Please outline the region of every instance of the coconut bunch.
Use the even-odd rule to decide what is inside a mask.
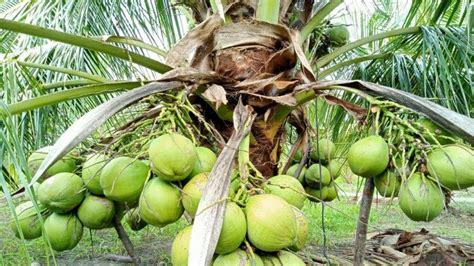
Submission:
[[[374,135],[360,139],[351,146],[348,153],[348,165],[354,174],[367,178],[374,178],[376,189],[381,196],[394,198],[398,197],[399,208],[413,221],[430,221],[436,218],[442,211],[445,205],[445,193],[454,190],[464,189],[474,185],[474,153],[473,149],[460,143],[454,143],[454,139],[444,130],[425,118],[415,120],[411,119],[396,119],[397,126],[383,132],[383,136]]]
[[[297,202],[291,200],[294,192],[289,187],[287,193],[273,191],[275,184],[270,183],[271,177],[265,187],[271,187],[268,193],[250,195],[243,206],[229,200],[226,205],[223,224],[217,244],[212,265],[265,265],[274,261],[286,261],[290,264],[283,265],[306,265],[299,257],[292,253],[304,247],[308,233],[308,222],[303,212],[297,207],[291,204]],[[192,224],[178,233],[172,244],[172,262],[174,266],[188,265],[188,257]],[[304,197],[304,188],[298,183],[303,193],[299,194]],[[200,198],[195,196],[194,201],[199,202]],[[191,184],[195,176],[185,187]],[[297,180],[287,175],[291,179]],[[285,176],[277,176],[280,178]]]
[[[312,145],[308,158],[307,157],[308,163],[302,166],[298,176],[296,175],[301,163],[304,153],[302,149],[298,149],[293,157],[294,164],[288,168],[285,174],[294,177],[295,177],[304,188],[305,192],[309,197],[309,200],[313,202],[331,201],[337,198],[337,189],[334,181],[341,175],[344,160],[341,158],[336,159],[336,150],[335,145],[330,139],[322,138],[312,143]]]
[[[32,201],[25,202],[16,207],[16,217],[11,222],[11,227],[17,237],[27,239],[34,239],[40,237],[44,233],[52,248],[58,251],[68,250],[74,248],[81,239],[83,231],[83,225],[79,218],[78,209],[83,203],[86,196],[84,185],[81,177],[75,173],[78,167],[75,155],[67,155],[52,165],[42,177],[39,183],[35,183],[32,187],[33,192],[36,193],[38,201],[36,206]],[[46,156],[51,147],[45,147],[32,153],[28,159],[28,165],[30,172],[35,172]],[[44,227],[40,224],[44,221]],[[113,210],[113,202],[111,207]]]

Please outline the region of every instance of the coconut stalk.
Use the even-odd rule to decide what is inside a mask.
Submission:
[[[135,254],[134,247],[131,241],[123,227],[121,223],[121,219],[118,213],[115,213],[113,221],[113,224],[116,231],[126,250],[132,261],[134,265],[140,265],[140,259]]]
[[[359,216],[357,225],[355,242],[354,259],[354,265],[358,266],[360,265],[364,265],[365,249],[366,245],[367,231],[370,213],[373,197],[375,185],[373,178],[367,178],[365,182],[360,208]]]

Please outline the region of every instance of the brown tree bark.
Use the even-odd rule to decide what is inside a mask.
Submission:
[[[373,197],[375,184],[373,178],[366,178],[365,184],[361,202],[359,216],[356,233],[354,257],[354,265],[359,266],[364,264],[364,260],[365,252],[368,223]]]
[[[118,213],[117,212],[114,216],[113,224],[115,229],[127,252],[133,262],[134,265],[140,265],[140,259],[136,256],[134,251],[134,247],[132,243],[124,229],[120,221],[120,217]]]

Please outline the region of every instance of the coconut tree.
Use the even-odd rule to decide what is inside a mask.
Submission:
[[[258,176],[260,180],[275,175],[300,147],[307,157],[311,149],[311,139],[331,134],[335,138],[351,139],[357,136],[350,132],[368,123],[373,134],[379,134],[381,114],[396,120],[397,110],[420,113],[469,143],[474,143],[472,112],[472,48],[470,28],[472,17],[467,1],[416,1],[406,11],[391,1],[373,1],[375,10],[371,16],[352,14],[350,4],[341,0],[319,1],[212,1],[180,1],[172,5],[166,1],[46,1],[24,2],[8,1],[0,6],[0,30],[2,63],[0,71],[2,86],[2,125],[0,149],[3,160],[0,175],[3,190],[12,209],[11,191],[18,189],[33,197],[30,186],[40,178],[50,165],[79,145],[90,150],[122,143],[128,132],[136,132],[148,138],[154,135],[142,121],[171,121],[171,127],[158,127],[158,132],[181,129],[198,142],[206,142],[223,147],[198,208],[208,210],[196,219],[192,235],[190,256],[196,261],[209,264],[220,232],[225,203],[213,204],[227,196],[233,160],[239,148],[239,171]],[[27,172],[25,153],[51,142],[56,142],[36,174]],[[373,188],[373,179],[367,179],[357,239],[363,243]],[[348,37],[344,26],[352,26],[362,37]],[[349,13],[345,22],[336,23],[338,11]],[[287,137],[295,142],[289,149],[284,141]],[[391,15],[400,11],[400,17]]]

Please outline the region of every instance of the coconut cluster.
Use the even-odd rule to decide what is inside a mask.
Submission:
[[[77,162],[72,155],[67,155],[50,167],[42,177],[39,184],[33,184],[32,189],[36,194],[38,202],[28,201],[16,207],[16,218],[11,219],[11,227],[17,237],[27,239],[34,239],[44,235],[53,249],[59,251],[69,250],[75,247],[82,237],[83,229],[83,225],[78,216],[77,211],[86,197],[86,192],[82,178],[74,173],[77,169]],[[32,153],[28,159],[28,165],[30,173],[34,173],[45,158],[50,148],[46,147]]]
[[[221,233],[218,240],[212,265],[265,265],[273,261],[285,260],[292,263],[287,265],[306,265],[300,258],[287,250],[298,251],[304,247],[308,234],[308,222],[302,211],[288,202],[279,193],[280,196],[269,194],[258,194],[250,196],[243,206],[231,201],[227,201]],[[172,243],[172,264],[176,266],[188,265],[188,257],[192,225],[180,231]],[[196,197],[198,203],[200,198]]]
[[[298,176],[295,175],[300,166],[300,163],[303,157],[303,153],[301,149],[298,149],[293,159],[296,162],[287,170],[286,175],[295,177],[304,188],[305,193],[309,196],[309,200],[313,202],[332,201],[337,198],[338,192],[334,181],[341,175],[342,169],[344,163],[342,159],[336,159],[335,155],[336,151],[335,145],[330,139],[322,138],[312,143],[308,160],[309,167],[303,165]]]
[[[411,169],[417,159],[412,157],[402,158],[395,155],[389,156],[389,146],[382,136],[370,136],[359,140],[350,147],[348,154],[348,163],[352,172],[362,177],[369,178],[374,178],[376,189],[381,196],[394,198],[398,197],[399,206],[406,216],[415,221],[430,221],[436,218],[443,210],[445,203],[445,192],[469,187],[474,185],[474,153],[471,148],[457,144],[442,145],[430,145],[430,150],[423,160],[427,163],[415,169]],[[420,120],[420,124],[425,126],[426,139],[432,136],[433,142],[444,143],[450,139],[445,135],[447,131],[441,131],[431,122]]]

